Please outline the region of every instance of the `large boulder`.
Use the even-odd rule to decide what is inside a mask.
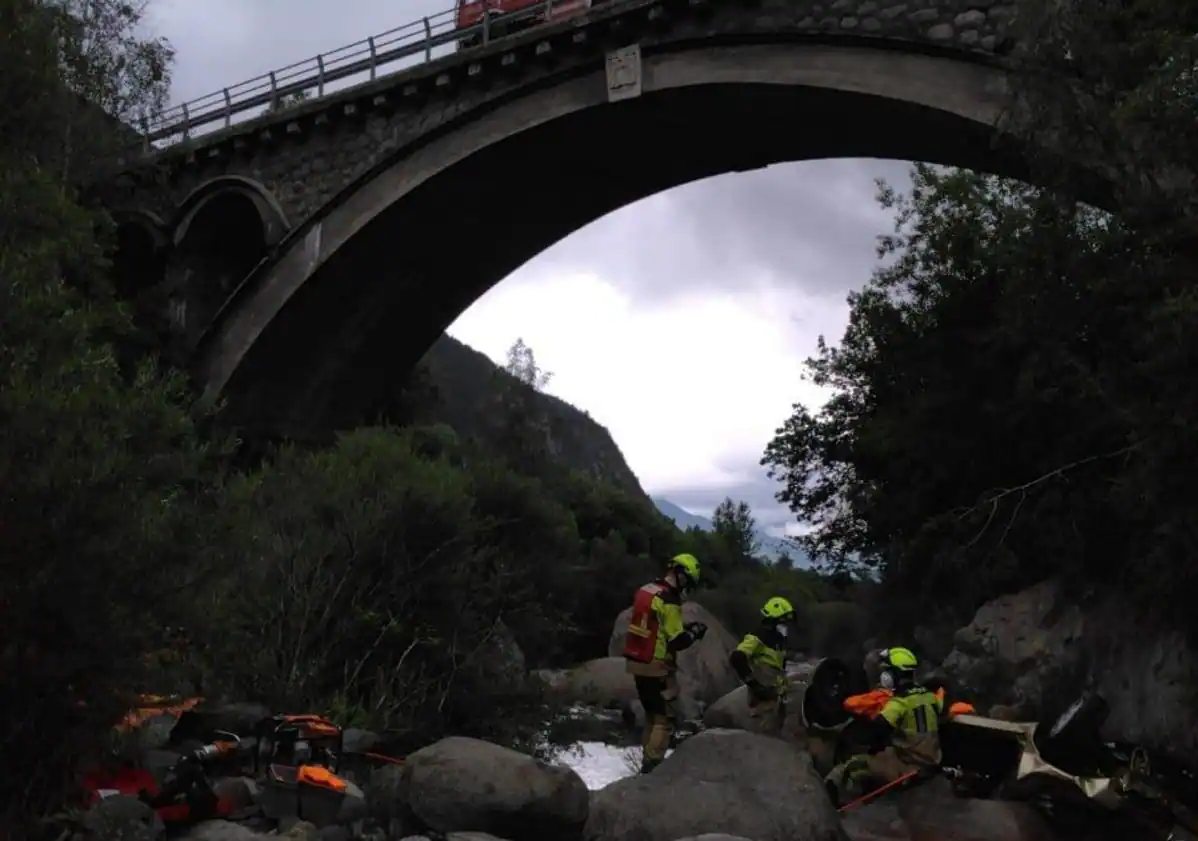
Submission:
[[[582,779],[572,769],[549,765],[522,754],[484,741],[462,737],[448,737],[407,756],[402,770],[373,781],[369,797],[386,799],[395,805],[393,813],[403,814],[403,826],[443,833],[466,831],[485,832],[513,841],[536,841],[547,838],[566,840],[580,838],[588,815],[589,793]],[[392,791],[377,783],[390,779]]]
[[[912,841],[940,841],[949,837],[955,841],[1054,841],[1054,834],[1041,814],[1029,803],[955,797],[947,780],[938,778],[903,792],[897,796],[898,813],[910,833]]]
[[[1116,598],[1097,599],[1083,605],[1068,598],[1057,581],[1047,581],[1026,590],[988,602],[979,609],[970,624],[955,634],[954,648],[941,667],[946,676],[984,700],[1001,706],[1004,717],[1035,718],[1056,713],[1090,683],[1110,705],[1103,735],[1182,753],[1198,752],[1198,707],[1193,706],[1191,686],[1198,685],[1198,655],[1179,632],[1149,626],[1145,617],[1132,615]]]
[[[485,641],[480,652],[480,662],[484,664],[484,671],[491,677],[499,681],[517,683],[524,680],[528,672],[526,658],[513,632],[502,621],[498,621]]]
[[[83,841],[158,841],[165,836],[165,827],[152,808],[137,798],[120,795],[115,795],[101,799],[81,816],[82,832],[77,836]]]
[[[884,797],[860,807],[850,810],[842,816],[842,826],[851,841],[913,841],[911,832],[901,817],[895,797]]]
[[[702,622],[708,626],[708,632],[703,639],[678,656],[678,676],[682,694],[704,706],[713,703],[736,687],[740,682],[728,659],[738,642],[706,608],[696,602],[688,601],[683,604],[683,622]],[[619,657],[622,653],[632,608],[630,607],[620,613],[615,621],[608,649],[609,656]]]
[[[1044,817],[1027,803],[962,798],[954,796],[946,780],[936,779],[898,793],[883,796],[874,801],[849,811],[843,816],[842,824],[851,841],[1020,841],[1056,841]]]
[[[585,834],[587,841],[669,841],[715,832],[761,841],[839,841],[844,838],[836,812],[805,753],[781,741],[742,731],[715,729],[702,732],[682,743],[654,773],[620,780],[594,793]]]
[[[638,697],[633,678],[627,671],[624,657],[605,657],[586,662],[568,671],[558,693],[572,703],[595,705],[605,707],[626,705]]]
[[[834,764],[837,742],[842,731],[851,719],[841,705],[844,696],[866,690],[865,673],[833,657],[801,664],[787,672],[790,686],[786,717],[780,732],[772,734],[809,751],[818,771],[825,774]],[[706,727],[739,729],[751,732],[765,732],[771,725],[764,717],[754,717],[750,712],[748,688],[740,686],[711,705],[704,713],[703,722]]]
[[[210,820],[199,823],[185,830],[183,835],[179,837],[178,841],[260,841],[266,836],[247,827],[231,822],[223,820]]]

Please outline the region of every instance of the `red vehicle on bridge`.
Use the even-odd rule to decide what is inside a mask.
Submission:
[[[490,15],[488,34],[490,39],[499,38],[547,23],[563,20],[582,13],[605,0],[553,0],[548,3],[544,0],[458,0],[456,25],[461,30],[481,23],[485,13]],[[473,33],[460,39],[459,44],[462,49],[482,44],[481,34]]]

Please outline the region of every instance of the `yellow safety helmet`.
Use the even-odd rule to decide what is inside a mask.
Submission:
[[[670,569],[680,569],[689,580],[692,585],[697,585],[700,580],[701,574],[700,563],[696,557],[688,553],[682,553],[673,557],[670,563]]]
[[[782,597],[773,597],[768,600],[761,609],[761,614],[765,619],[774,620],[779,620],[792,618],[795,614],[795,609],[790,601]]]
[[[896,647],[884,649],[879,653],[884,666],[888,667],[900,672],[909,672],[915,670],[918,666],[918,660],[916,656],[910,649],[903,647]]]

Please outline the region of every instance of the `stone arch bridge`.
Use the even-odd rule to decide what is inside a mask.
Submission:
[[[786,161],[838,157],[914,159],[1019,175],[1018,157],[992,141],[1007,92],[1002,62],[1016,8],[995,0],[614,0],[575,18],[521,33],[175,145],[131,164],[113,201],[120,224],[118,263],[127,294],[152,304],[168,322],[177,357],[187,359],[209,399],[224,396],[229,417],[247,433],[304,437],[359,421],[381,389],[394,385],[450,323],[485,291],[539,252],[603,214],[658,191],[711,175]]]

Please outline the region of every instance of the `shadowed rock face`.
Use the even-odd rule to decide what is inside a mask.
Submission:
[[[962,687],[999,706],[995,717],[1034,719],[1055,716],[1090,682],[1110,706],[1104,729],[1105,738],[1124,740],[1188,756],[1198,753],[1198,708],[1193,703],[1192,687],[1198,684],[1198,657],[1180,633],[1149,629],[1112,599],[1083,608],[1069,601],[1056,581],[1045,581],[1029,589],[994,600],[980,607],[970,624],[955,634],[954,649],[941,666],[946,675]]]
[[[954,796],[946,781],[934,780],[921,786],[888,796],[849,811],[843,817],[844,830],[853,841],[1060,841],[1040,814],[1030,804],[967,799]]]
[[[739,731],[717,729],[705,731],[685,741],[655,772],[619,781],[593,794],[585,835],[586,841],[669,841],[711,833],[721,833],[761,841],[840,841],[845,838],[835,811],[809,758],[801,751],[777,739]]]

